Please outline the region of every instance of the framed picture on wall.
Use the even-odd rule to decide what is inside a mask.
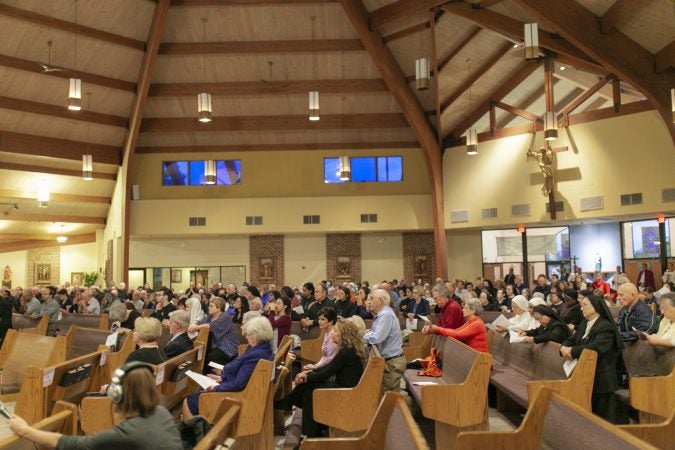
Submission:
[[[425,280],[429,278],[430,269],[428,255],[415,255],[413,262],[413,275],[415,279],[420,279],[420,278]]]
[[[82,272],[71,272],[71,285],[74,286],[78,286],[76,287],[82,286],[84,273]]]
[[[336,262],[336,279],[344,280],[347,279],[351,279],[351,256],[338,256]]]
[[[36,284],[45,285],[51,283],[51,264],[45,263],[35,263],[35,270],[34,277]]]
[[[181,283],[182,281],[182,270],[180,269],[171,269],[171,283]]]
[[[259,259],[259,281],[264,282],[270,282],[274,280],[275,269],[274,262],[274,257],[263,257]]]

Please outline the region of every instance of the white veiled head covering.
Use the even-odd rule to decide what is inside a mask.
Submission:
[[[512,300],[512,305],[514,305],[518,306],[521,310],[525,312],[528,311],[529,307],[529,303],[527,299],[523,296],[521,295],[516,295]]]
[[[203,319],[204,315],[203,311],[201,307],[200,299],[193,297],[186,299],[186,306],[190,306],[190,324],[196,324],[199,320]]]
[[[529,301],[529,303],[533,308],[540,305],[547,305],[546,301],[545,300],[541,298],[535,297]]]

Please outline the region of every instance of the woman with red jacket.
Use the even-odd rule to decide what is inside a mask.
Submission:
[[[476,298],[470,298],[466,300],[462,310],[465,321],[465,323],[456,329],[438,327],[434,325],[430,326],[429,332],[433,334],[439,334],[451,337],[460,340],[475,350],[481,352],[488,352],[487,339],[487,334],[484,322],[478,316],[484,311],[480,300]]]

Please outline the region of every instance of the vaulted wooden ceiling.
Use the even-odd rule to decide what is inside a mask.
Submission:
[[[524,60],[522,44],[523,23],[538,22],[543,57],[552,58],[555,109],[564,125],[654,108],[667,120],[670,110],[669,88],[675,86],[675,9],[671,0],[363,0],[369,30],[357,29],[352,0],[172,0],[164,16],[155,11],[169,0],[0,0],[0,252],[45,245],[44,238],[67,233],[73,242],[92,240],[94,232],[104,226],[119,167],[125,156],[141,153],[315,149],[419,148],[420,126],[431,129],[441,148],[460,141],[469,127],[477,128],[483,140],[540,128],[544,107],[544,63]],[[438,72],[427,91],[414,90],[415,58],[428,57]],[[67,111],[68,77],[82,78],[83,110]],[[207,124],[197,122],[197,93],[212,92],[214,122]],[[321,121],[307,121],[308,91],[320,91]],[[34,191],[42,178],[48,181],[52,194],[48,208],[37,208]],[[94,181],[81,180],[81,157],[85,152],[94,155]],[[399,90],[407,81],[415,94],[407,99]],[[410,108],[421,108],[423,119],[412,118]],[[397,68],[382,62],[389,51]],[[65,70],[45,71],[41,63]],[[161,42],[155,54],[151,43]]]

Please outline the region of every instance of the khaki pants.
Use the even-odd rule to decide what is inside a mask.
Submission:
[[[382,382],[382,394],[390,391],[399,393],[402,376],[406,368],[406,360],[404,355],[385,361],[385,365]]]

